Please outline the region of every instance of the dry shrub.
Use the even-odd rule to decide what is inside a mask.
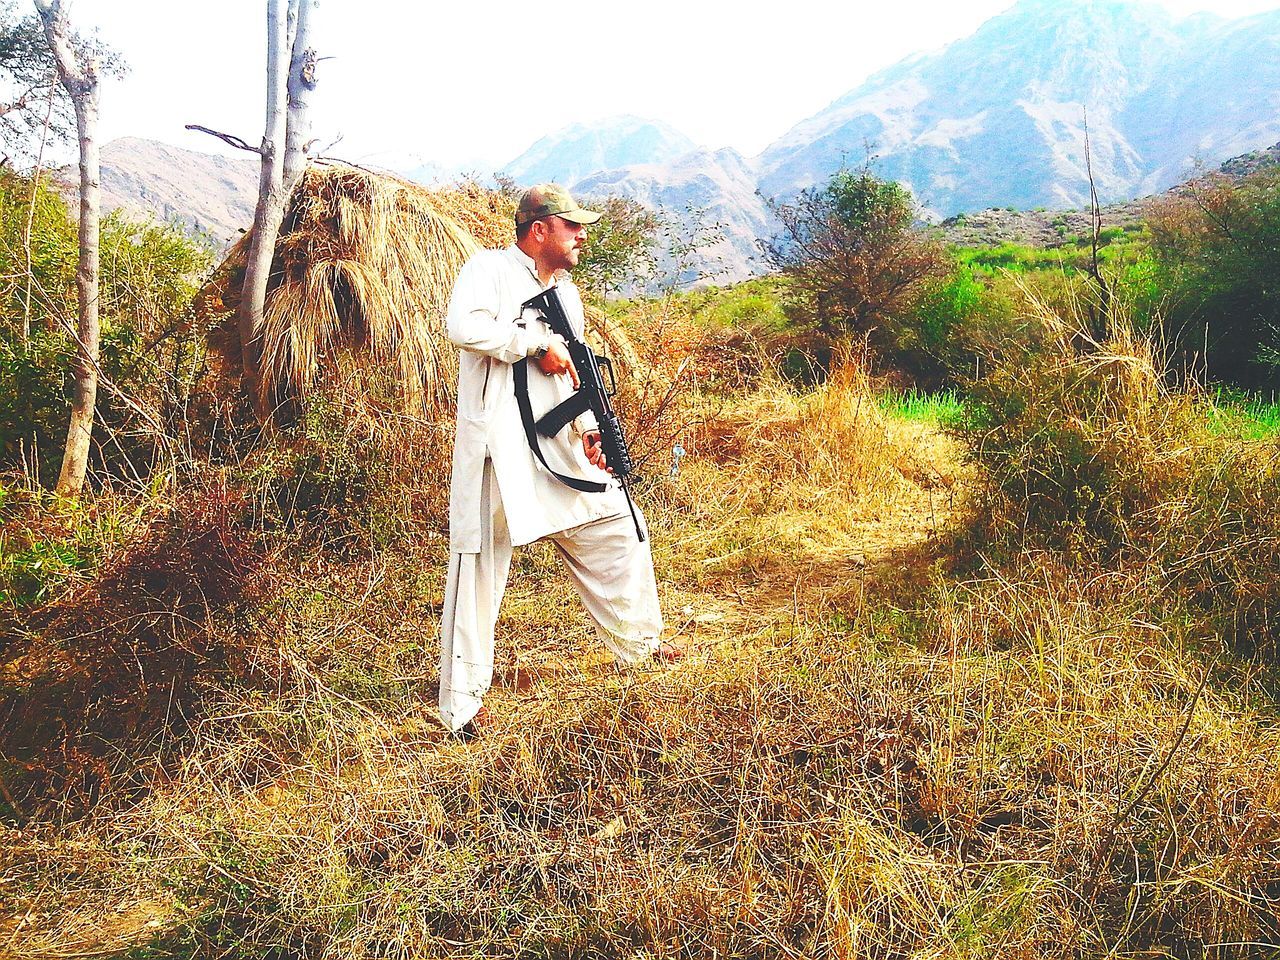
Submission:
[[[813,346],[791,331],[777,331],[750,320],[740,327],[707,320],[705,305],[695,298],[671,297],[616,305],[606,316],[616,317],[635,355],[631,376],[621,380],[618,404],[634,454],[650,477],[670,470],[673,446],[680,445],[690,457],[683,463],[690,468],[703,459],[728,468],[739,478],[751,475],[774,489],[797,481],[797,499],[807,503],[812,495],[838,488],[844,493],[892,500],[902,491],[901,480],[920,470],[909,464],[912,454],[889,437],[890,426],[880,414],[875,398],[881,387],[868,373],[871,357],[864,341],[827,344],[821,370],[816,365],[806,377],[792,377],[782,369],[792,351]]]
[[[990,523],[1003,531],[1016,526],[1026,536],[1066,542],[1082,536],[1120,547],[1130,535],[1135,516],[1163,501],[1186,481],[1194,459],[1192,446],[1206,436],[1188,396],[1174,396],[1165,388],[1154,344],[1123,329],[1109,342],[1097,343],[1088,337],[1082,313],[1074,310],[1065,320],[1049,306],[1031,299],[1031,320],[1045,332],[1037,353],[1010,358],[973,386],[973,398],[980,409],[970,430],[976,460],[988,471],[996,499],[988,504]]]
[[[0,776],[7,802],[19,818],[50,811],[60,818],[72,818],[90,810],[101,797],[123,800],[144,787],[189,720],[201,690],[199,675],[222,668],[237,649],[224,627],[251,595],[262,560],[261,551],[238,522],[243,506],[224,484],[187,491],[167,509],[161,509],[129,546],[110,557],[95,578],[32,614],[5,650],[0,669],[0,753],[4,758]]]
[[[623,313],[607,312],[602,314],[610,326],[623,330],[627,348],[624,363],[618,366],[618,393],[613,402],[623,421],[629,449],[642,475],[662,472],[670,467],[670,452],[676,444],[689,447],[693,432],[704,415],[698,395],[705,372],[705,354],[701,351],[703,340],[685,312],[674,307],[668,298],[634,305]],[[618,355],[611,348],[605,352],[613,359]]]
[[[447,528],[447,507],[453,425],[448,418],[430,419],[401,412],[394,384],[376,372],[353,363],[341,378],[335,376],[311,395],[294,423],[268,436],[242,460],[236,469],[255,507],[255,526],[283,537],[282,545],[308,553],[320,549],[330,560],[351,559],[397,543],[424,530],[437,531]]]
[[[1242,441],[1212,433],[1200,399],[1193,393],[1168,388],[1157,345],[1119,323],[1112,338],[1101,344],[1084,335],[1081,312],[1063,318],[1033,301],[1034,318],[1047,334],[1039,352],[1022,363],[1006,362],[974,387],[980,410],[968,433],[974,458],[988,472],[991,490],[978,515],[979,542],[1008,551],[1037,547],[1063,549],[1080,563],[1150,565],[1159,575],[1160,589],[1194,599],[1240,640],[1274,649],[1274,618],[1280,596],[1280,453],[1273,442]]]
[[[740,473],[774,477],[780,473],[788,481],[824,485],[839,484],[849,491],[863,490],[890,475],[883,454],[887,426],[875,402],[871,381],[859,359],[847,355],[838,361],[826,382],[812,392],[802,393],[776,380],[751,393],[730,415],[708,423],[698,447],[718,462],[733,464]]]
[[[1087,935],[1118,949],[1163,948],[1178,956],[1212,943],[1275,942],[1280,935],[1274,907],[1280,872],[1266,848],[1280,838],[1275,812],[1280,789],[1274,766],[1262,760],[1276,750],[1275,732],[1254,708],[1258,692],[1245,675],[1226,668],[1221,645],[1196,627],[1147,569],[1100,572],[1066,563],[1057,555],[1037,553],[1000,572],[989,570],[979,579],[939,589],[920,635],[934,637],[925,650],[952,664],[953,727],[932,741],[936,790],[931,802],[961,843],[974,845],[992,859],[1021,860],[1032,850],[1042,866],[1021,865],[1073,894],[1067,907]]]

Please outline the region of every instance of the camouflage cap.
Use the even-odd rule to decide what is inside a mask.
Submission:
[[[531,187],[522,194],[515,216],[515,223],[518,227],[530,222],[550,216],[557,216],[577,224],[592,224],[601,218],[602,213],[582,209],[564,188],[555,183],[546,183]]]

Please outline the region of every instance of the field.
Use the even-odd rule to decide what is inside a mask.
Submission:
[[[472,745],[452,743],[434,718],[435,630],[445,555],[439,520],[404,513],[441,474],[381,493],[367,515],[341,523],[344,502],[319,503],[286,548],[271,548],[225,486],[184,493],[140,501],[100,494],[85,515],[133,518],[99,534],[98,577],[73,577],[43,621],[30,620],[23,659],[6,659],[6,689],[27,688],[27,724],[61,742],[7,768],[11,824],[3,833],[9,950],[16,956],[1033,956],[1266,955],[1274,941],[1280,784],[1271,668],[1240,643],[1265,644],[1270,628],[1243,629],[1259,609],[1238,597],[1199,597],[1151,559],[1114,559],[993,535],[984,466],[937,423],[951,419],[954,399],[882,398],[851,361],[818,388],[799,390],[767,375],[733,393],[709,389],[685,399],[680,470],[652,469],[638,494],[651,519],[670,635],[689,645],[691,657],[673,670],[617,672],[596,644],[549,550],[529,548],[518,557],[502,622],[494,726]],[[349,442],[339,414],[308,428],[336,469]],[[113,663],[76,607],[90,601],[116,618]],[[1275,447],[1207,432],[1215,456],[1275,457]],[[169,544],[197,541],[204,561],[164,565]],[[100,661],[90,689],[76,666],[92,650]],[[5,509],[37,509],[22,491],[10,488]],[[1260,566],[1253,595],[1270,594]],[[183,619],[156,622],[161,605]]]
[[[193,264],[170,265],[186,284],[125,286],[109,334],[111,375],[173,418],[151,431],[120,398],[103,402],[103,448],[91,488],[77,503],[47,493],[50,436],[60,425],[57,337],[4,344],[0,397],[26,420],[2,436],[11,466],[0,488],[0,718],[0,954],[26,958],[411,957],[1261,958],[1280,955],[1280,783],[1276,619],[1280,604],[1280,463],[1274,403],[1243,381],[1215,392],[1184,373],[1149,295],[1161,268],[1136,230],[1111,236],[1100,282],[1076,244],[1068,257],[1001,248],[945,258],[921,239],[917,258],[944,268],[864,330],[801,316],[794,273],[718,288],[594,304],[594,326],[625,374],[618,402],[643,471],[634,491],[650,522],[668,637],[689,650],[674,668],[619,670],[599,646],[550,547],[518,551],[503,609],[491,725],[468,744],[449,738],[436,716],[438,632],[446,557],[450,410],[408,413],[383,375],[352,350],[313,357],[324,372],[287,421],[263,430],[242,399],[216,323],[191,308]],[[127,305],[162,287],[155,317],[188,317],[167,340],[150,339]],[[498,200],[461,189],[449,202],[495,212]],[[174,400],[156,370],[188,371]]]

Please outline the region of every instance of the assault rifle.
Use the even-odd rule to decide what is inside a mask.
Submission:
[[[553,332],[565,341],[581,385],[573,394],[534,422],[528,396],[527,360],[515,364],[517,396],[528,442],[540,461],[557,479],[571,487],[586,492],[604,492],[608,484],[563,475],[550,468],[541,452],[537,436],[554,437],[571,421],[589,410],[595,415],[600,435],[601,448],[607,463],[620,483],[641,543],[646,539],[632,502],[626,479],[635,468],[627,447],[620,422],[609,400],[617,392],[612,365],[608,358],[598,356],[573,330],[556,287],[552,286],[523,304],[521,309],[530,308],[539,312]],[[606,387],[603,370],[608,370],[609,383]]]

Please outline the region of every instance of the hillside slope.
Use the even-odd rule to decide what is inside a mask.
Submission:
[[[228,245],[252,224],[258,186],[258,162],[248,157],[229,157],[178,148],[154,141],[131,137],[118,139],[103,146],[101,154],[101,186],[103,210],[119,209],[134,215],[178,222],[194,231],[206,235],[219,245]]]

